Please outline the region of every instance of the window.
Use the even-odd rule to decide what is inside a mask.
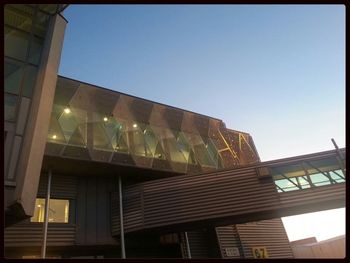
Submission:
[[[19,31],[5,26],[5,56],[11,57],[20,60],[25,61],[26,58],[29,39],[29,34],[24,32]]]
[[[68,223],[69,213],[69,200],[51,199],[50,198],[49,209],[49,222],[56,223]],[[41,198],[37,198],[35,204],[34,216],[33,217],[32,216],[30,221],[33,222],[44,222],[45,208],[45,199]]]
[[[23,67],[22,63],[20,63],[7,59],[6,59],[4,63],[4,74],[5,80],[4,78],[5,86],[5,91],[9,93],[15,94],[19,94],[20,87],[21,81],[23,74]]]
[[[16,106],[18,98],[17,96],[8,94],[5,93],[4,104],[4,117],[5,121],[14,121],[16,116]]]

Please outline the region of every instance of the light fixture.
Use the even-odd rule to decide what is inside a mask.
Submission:
[[[108,120],[107,116],[106,118],[105,116],[103,119],[104,122],[107,122]]]
[[[52,139],[56,139],[57,137],[57,135],[55,133],[53,136],[52,134]]]
[[[137,128],[137,124],[135,122],[133,125],[134,128]]]
[[[42,206],[40,204],[36,206],[40,208]]]
[[[68,107],[67,106],[64,110],[65,113],[68,114],[71,112],[70,108]]]

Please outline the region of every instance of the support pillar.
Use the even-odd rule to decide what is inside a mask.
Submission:
[[[41,254],[41,258],[45,258],[46,256],[47,235],[48,226],[49,212],[50,193],[51,191],[51,181],[52,173],[51,168],[48,172],[48,180],[47,189],[47,193],[45,201],[45,210],[43,226],[43,240]]]
[[[124,259],[126,258],[125,249],[124,231],[123,216],[123,212],[122,195],[122,185],[121,176],[118,177],[119,196],[119,204],[120,222],[120,234],[121,252],[121,258]]]
[[[184,232],[185,237],[186,245],[187,250],[188,258],[191,259],[191,254],[189,242],[188,236],[187,232]]]

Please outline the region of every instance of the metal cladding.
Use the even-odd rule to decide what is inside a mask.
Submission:
[[[266,177],[261,177],[257,174],[258,168],[263,167],[273,168],[287,166],[292,167],[301,162],[318,163],[319,167],[310,176],[325,174],[329,174],[333,171],[339,171],[340,164],[336,167],[332,161],[337,155],[335,150],[320,153],[261,163],[240,168],[218,171],[197,175],[185,175],[145,182],[125,187],[124,192],[124,206],[125,232],[156,229],[176,229],[183,231],[197,225],[209,225],[222,226],[253,221],[271,219],[290,215],[342,207],[345,205],[345,180],[328,181],[328,184],[315,184],[311,187],[283,192],[279,192],[276,183],[280,178],[273,175]],[[305,175],[294,172],[286,175],[291,176],[287,179],[296,179],[292,176],[301,177]],[[112,206],[112,210],[117,209]]]
[[[204,172],[258,162],[259,158],[250,135],[246,133],[226,129],[225,125],[221,120],[179,109],[127,95],[62,77],[59,77],[57,84],[46,147],[46,155],[95,161],[187,174]]]

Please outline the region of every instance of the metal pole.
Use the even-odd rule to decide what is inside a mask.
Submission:
[[[191,259],[191,254],[189,242],[187,232],[184,232],[185,236],[186,246],[187,250],[188,258]]]
[[[46,253],[47,237],[48,224],[49,210],[49,206],[51,187],[51,182],[52,172],[50,168],[48,172],[48,176],[47,193],[45,203],[45,210],[43,228],[43,240],[41,253],[41,257],[44,258],[46,257]]]
[[[121,177],[120,175],[118,179],[119,193],[119,204],[120,222],[120,232],[121,250],[121,255],[122,259],[124,259],[126,258],[125,249],[124,232],[123,219],[123,213],[122,196],[122,184]]]
[[[343,162],[344,158],[345,159],[343,155],[339,149],[334,139],[332,138],[331,140],[333,144],[336,149],[337,155],[338,153],[339,158],[336,158],[338,161],[342,171],[345,177],[345,168]]]

